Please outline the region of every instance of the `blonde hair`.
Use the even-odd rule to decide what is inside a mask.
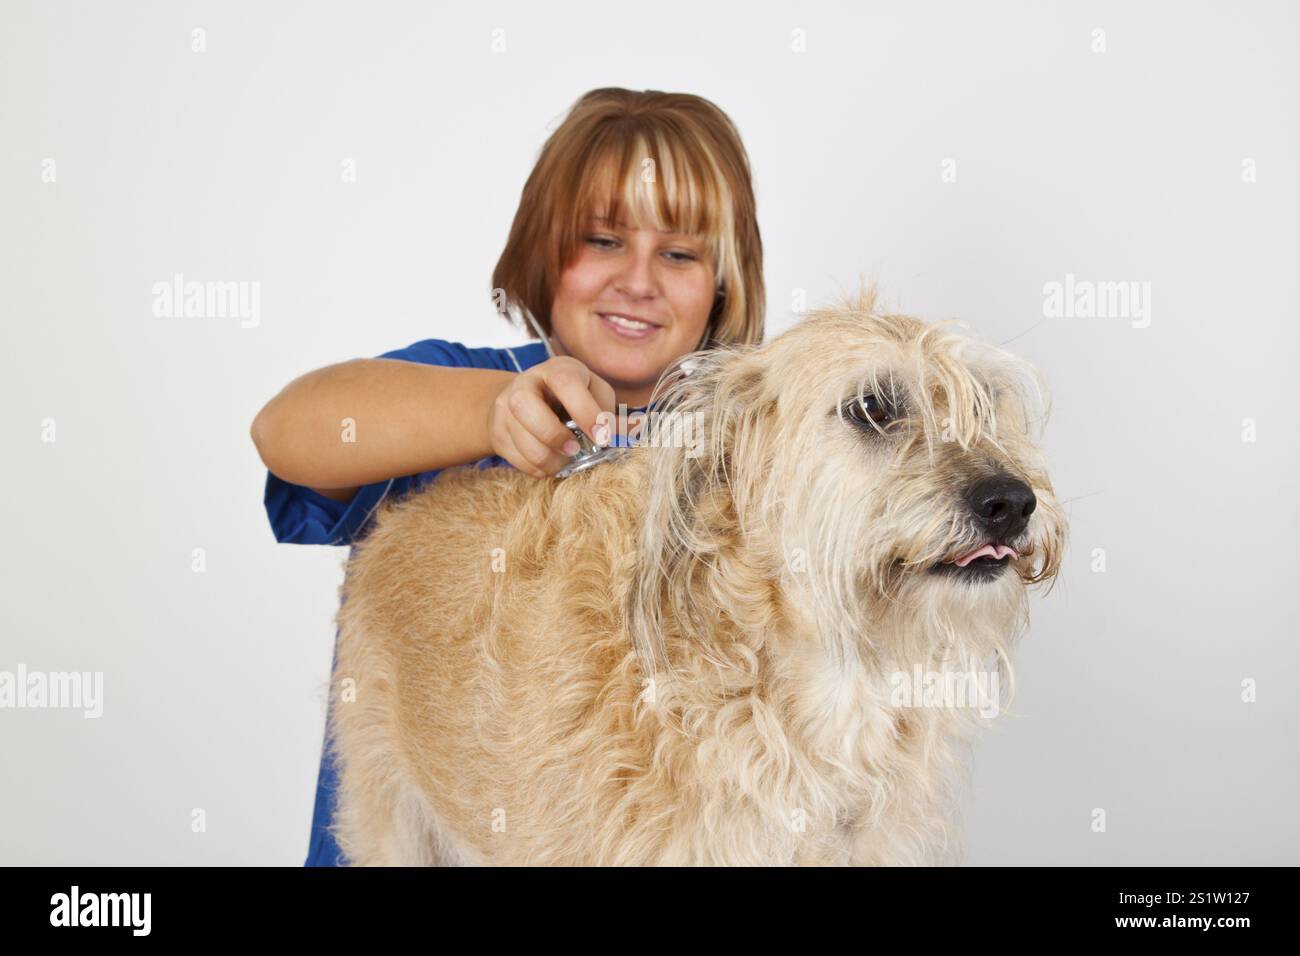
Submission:
[[[551,308],[560,275],[578,253],[593,214],[601,213],[613,221],[625,220],[640,227],[681,232],[706,239],[718,283],[703,346],[759,343],[763,339],[765,304],[761,241],[747,155],[733,122],[711,101],[689,94],[602,88],[582,95],[544,145],[524,188],[506,245],[493,272],[492,285],[497,311],[522,326],[529,315],[549,335],[551,331]]]

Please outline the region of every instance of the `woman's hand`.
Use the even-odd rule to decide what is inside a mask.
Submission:
[[[596,445],[606,445],[613,436],[608,421],[615,410],[616,396],[612,387],[578,360],[569,356],[557,356],[516,375],[490,405],[488,417],[488,435],[494,452],[519,470],[538,478],[553,475],[567,464],[579,446],[564,421],[572,418]]]

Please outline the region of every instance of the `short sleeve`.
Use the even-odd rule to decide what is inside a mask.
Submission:
[[[471,350],[460,343],[437,339],[429,339],[416,342],[406,347],[382,353],[379,358],[397,359],[431,365],[450,367],[474,367],[469,354]]]
[[[276,541],[282,543],[337,545],[348,545],[362,537],[371,516],[382,500],[390,495],[399,496],[409,489],[412,479],[408,477],[387,480],[361,486],[348,503],[334,501],[308,487],[287,482],[268,470],[264,495],[264,504]]]
[[[514,371],[521,371],[545,358],[544,347],[539,343],[507,349],[487,347],[470,348],[460,343],[441,339],[426,339],[414,343],[404,348],[383,353],[380,358],[398,359],[432,365]]]

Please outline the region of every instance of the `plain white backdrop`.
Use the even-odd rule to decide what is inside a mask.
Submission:
[[[965,811],[969,863],[1197,864],[1300,863],[1300,623],[1297,619],[1298,332],[1297,17],[1293,4],[787,3],[496,3],[0,2],[0,256],[5,544],[0,554],[0,670],[103,671],[104,713],[0,708],[0,862],[35,864],[301,864],[306,852],[345,549],[275,544],[261,503],[265,473],[247,433],[256,410],[287,382],[312,368],[434,337],[497,347],[527,341],[493,314],[487,290],[525,179],[545,138],[580,94],[599,85],[690,92],[712,99],[736,121],[751,158],[766,256],[769,336],[865,276],[879,279],[888,305],[931,319],[954,319],[1037,362],[1054,388],[1046,443],[1058,496],[1070,500],[1071,548],[1057,590],[1033,603],[1033,625],[1018,654],[1016,716],[999,719],[978,746]],[[260,320],[157,318],[151,288],[179,273],[192,280],[260,282]],[[1150,282],[1150,319],[1044,316],[1044,286],[1070,276],[1089,282]]]

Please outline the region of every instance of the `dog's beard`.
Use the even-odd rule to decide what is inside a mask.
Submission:
[[[803,462],[816,460],[811,447],[787,458],[792,474],[778,485],[793,490],[782,495],[787,555],[800,547],[808,557],[808,586],[818,613],[838,622],[837,630],[879,629],[882,621],[893,619],[922,620],[928,609],[940,615],[936,629],[944,632],[946,611],[1012,630],[1025,600],[1026,585],[1054,576],[1065,527],[1046,477],[1016,462],[949,446],[933,454],[920,440],[888,457],[851,448],[849,454],[836,453],[828,463],[824,454],[818,470],[804,470]],[[1022,475],[1036,497],[1037,507],[1024,528],[1004,538],[996,537],[976,518],[962,497],[966,488],[990,473]],[[993,552],[970,560],[972,555],[987,549]]]
[[[817,489],[815,480],[804,486],[810,493],[797,507],[821,517],[805,527],[786,529],[793,542],[782,550],[805,559],[805,565],[792,567],[791,586],[802,591],[800,601],[818,622],[818,630],[830,643],[859,648],[879,660],[883,654],[913,661],[929,659],[940,647],[960,645],[983,657],[1001,655],[1022,630],[1027,614],[1027,585],[1055,569],[1043,567],[1053,526],[1054,503],[1048,502],[1023,531],[1005,542],[1017,552],[994,561],[972,561],[959,568],[956,560],[982,547],[989,539],[958,507],[925,510],[924,502],[936,498],[928,478],[913,492],[890,477],[883,479],[888,494],[876,489]],[[886,506],[900,502],[917,505],[892,511]],[[860,516],[845,522],[843,515]]]

